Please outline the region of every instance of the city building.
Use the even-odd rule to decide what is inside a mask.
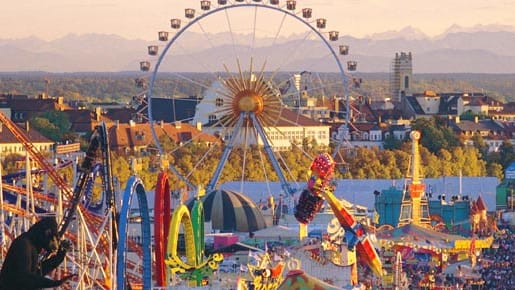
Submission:
[[[412,65],[412,56],[411,52],[408,53],[402,52],[396,54],[391,64],[390,71],[390,82],[391,98],[392,102],[397,103],[401,103],[403,96],[410,96],[412,91],[413,68]]]
[[[24,145],[0,122],[0,157],[12,154],[16,154],[25,155],[26,151]],[[42,135],[37,131],[29,128],[28,122],[23,126],[19,126],[24,132],[27,137],[31,142],[33,147],[43,154],[49,153],[53,152],[55,142],[47,138]]]
[[[70,109],[70,108],[64,101],[64,97],[50,97],[44,93],[34,97],[26,95],[0,94],[0,107],[4,112],[9,111],[7,116],[9,116],[14,123],[23,123],[29,120],[36,115],[42,112],[59,111]]]
[[[465,144],[473,146],[472,138],[477,135],[481,136],[485,141],[488,146],[488,152],[499,152],[500,148],[504,141],[513,137],[506,135],[504,123],[490,119],[484,119],[480,120],[478,116],[474,116],[474,120],[463,120],[459,117],[449,120],[449,126],[460,139],[464,140]]]
[[[156,149],[151,129],[147,123],[141,124],[132,121],[128,123],[123,123],[115,122],[112,126],[108,127],[108,131],[110,146],[113,152],[120,154],[149,154],[150,148]],[[166,123],[162,121],[154,123],[154,129],[158,139],[165,136],[169,137],[171,141],[177,144],[182,144],[193,141],[198,142],[203,142],[209,145],[214,144],[220,144],[220,140],[214,136],[200,130],[201,128],[194,127],[191,124],[178,122],[174,123]]]

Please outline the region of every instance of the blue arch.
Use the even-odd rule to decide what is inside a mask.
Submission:
[[[141,225],[143,258],[143,289],[147,290],[151,288],[152,279],[151,281],[151,237],[150,220],[146,193],[142,182],[137,176],[131,176],[128,181],[123,194],[122,207],[120,212],[119,229],[119,239],[117,247],[117,289],[126,289],[126,278],[125,271],[126,269],[127,237],[130,206],[134,192],[137,196],[141,215]]]

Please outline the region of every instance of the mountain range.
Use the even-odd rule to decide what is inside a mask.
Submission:
[[[395,54],[399,52],[411,52],[413,57],[413,69],[415,73],[515,73],[515,27],[494,25],[465,28],[454,25],[441,35],[434,37],[429,37],[417,29],[409,26],[399,31],[388,31],[359,38],[348,35],[340,36],[339,42],[347,44],[352,48],[349,57],[359,62],[358,72],[388,72]],[[115,35],[96,34],[70,35],[51,41],[44,41],[36,36],[20,39],[0,39],[0,72],[42,71],[59,73],[64,72],[104,72],[135,71],[139,70],[139,61],[146,58],[147,47],[156,42],[138,39],[132,40]],[[219,60],[231,56],[235,50],[248,50],[243,39],[251,39],[251,35],[237,35],[243,44],[233,45],[235,35],[227,32],[215,34],[190,32],[176,39],[174,45],[180,46],[182,53],[174,60],[173,67],[174,71],[204,71],[206,67],[221,67]],[[277,61],[297,50],[302,35],[293,35],[279,39],[263,38],[256,38],[254,42],[253,55],[266,57],[268,62]],[[302,46],[306,48],[290,61],[296,68],[311,63],[317,63],[316,69],[320,71],[335,71],[334,64],[327,64],[316,56],[322,54],[319,40],[305,40]],[[191,59],[202,59],[202,66],[193,64]],[[206,40],[216,40],[215,45],[205,46]],[[164,64],[160,70],[165,71],[171,68]]]

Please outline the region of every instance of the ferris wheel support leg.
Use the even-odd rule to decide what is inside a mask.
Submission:
[[[208,193],[214,190],[217,183],[219,179],[221,173],[230,154],[232,150],[239,131],[243,123],[244,117],[244,113],[241,113],[237,122],[233,130],[232,131],[232,135],[228,145],[224,149],[222,156],[213,175],[213,176],[206,187],[206,192]]]
[[[264,144],[264,148],[267,155],[272,165],[280,180],[282,189],[286,194],[290,195],[294,193],[294,191],[291,187],[287,182],[285,177],[274,154],[270,144],[260,123],[256,118],[255,113],[249,113],[249,114],[258,133]]]

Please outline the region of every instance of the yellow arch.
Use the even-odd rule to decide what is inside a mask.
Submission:
[[[194,238],[194,230],[190,215],[189,208],[185,205],[180,205],[174,212],[171,223],[168,238],[168,242],[167,249],[168,257],[172,259],[178,267],[185,269],[190,269],[196,267],[196,252]],[[186,257],[187,261],[185,262],[181,260],[177,253],[178,240],[179,234],[179,230],[181,225],[183,226],[185,243],[186,245]]]
[[[190,211],[186,205],[180,205],[174,212],[170,226],[167,249],[167,259],[165,263],[173,273],[175,271],[180,271],[203,267],[207,265],[209,261],[213,260],[219,262],[223,259],[217,255],[215,255],[211,258],[202,261],[197,259],[197,249],[200,245],[195,240],[195,228],[192,222]],[[178,239],[181,224],[183,226],[186,252],[186,262],[179,257],[177,253]],[[169,271],[167,271],[167,281],[168,279],[168,275]]]

